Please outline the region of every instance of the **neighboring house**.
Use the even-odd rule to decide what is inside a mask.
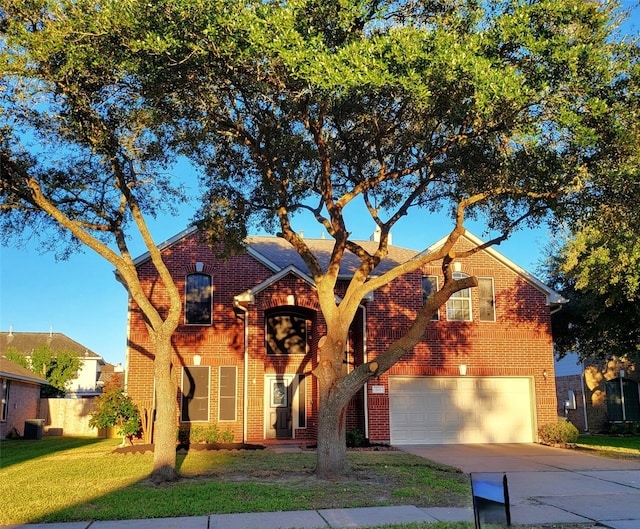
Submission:
[[[20,435],[24,434],[25,422],[38,418],[40,399],[40,387],[48,382],[37,376],[29,370],[0,355],[0,438],[4,438],[16,432]]]
[[[625,422],[640,422],[640,374],[634,363],[613,356],[608,359],[586,359],[580,363],[577,354],[569,354],[556,362],[556,379],[559,413],[566,416],[581,432],[603,433]]]
[[[222,261],[216,258],[192,228],[160,245],[163,257],[185,300],[182,321],[174,335],[173,375],[177,386],[178,425],[213,425],[233,433],[236,442],[315,442],[319,400],[316,381],[312,373],[317,363],[317,343],[326,331],[313,283],[301,258],[285,240],[272,237],[248,237],[246,253]],[[478,276],[480,287],[457,292],[429,325],[421,342],[387,373],[370,381],[352,400],[347,411],[347,430],[358,429],[370,442],[417,443],[536,442],[538,427],[558,420],[550,316],[565,300],[491,247],[455,264],[457,273]],[[345,350],[344,370],[373,359],[407,330],[429,291],[443,282],[440,266],[434,262],[375,291],[363,301],[351,328]],[[154,397],[152,347],[141,311],[130,299],[127,358],[127,391],[136,402],[150,404]],[[135,261],[147,293],[161,310],[167,302],[159,279],[146,253]],[[392,246],[377,273],[415,257],[419,252]],[[344,284],[358,265],[354,255],[347,253],[341,269],[337,295],[344,291]],[[332,240],[310,239],[305,241],[326,264],[332,247]],[[476,247],[481,241],[468,232],[458,243],[458,250]],[[372,240],[360,243],[370,251],[378,244]]]
[[[0,332],[0,354],[4,354],[8,349],[13,348],[19,352],[29,356],[30,352],[44,345],[48,345],[53,352],[68,351],[76,353],[81,362],[81,366],[76,377],[70,382],[66,397],[77,398],[89,397],[100,394],[101,388],[97,383],[100,377],[101,368],[105,365],[103,358],[79,343],[61,333],[53,332],[44,333],[32,332],[10,332]]]

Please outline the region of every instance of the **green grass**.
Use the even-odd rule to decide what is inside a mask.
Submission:
[[[183,479],[173,484],[155,486],[146,479],[152,466],[152,454],[113,454],[119,440],[104,440],[45,437],[41,440],[2,440],[0,444],[0,497],[20,500],[5,501],[0,513],[0,524],[187,516],[219,513],[279,511],[403,504],[423,506],[471,506],[468,476],[453,469],[435,464],[413,455],[395,452],[360,452],[348,454],[352,474],[346,479],[334,482],[318,480],[314,477],[315,454],[311,452],[293,453],[276,453],[270,450],[212,451],[194,451],[178,456],[178,467]]]
[[[600,455],[609,457],[640,458],[640,437],[624,436],[586,435],[582,435],[578,437],[577,448],[593,451]]]

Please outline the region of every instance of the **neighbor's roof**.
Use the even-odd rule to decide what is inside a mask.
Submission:
[[[64,351],[75,352],[79,357],[86,358],[95,358],[102,362],[102,357],[64,334],[55,332],[42,333],[38,332],[0,332],[0,354],[4,354],[8,348],[13,348],[19,352],[29,355],[34,350],[44,345],[48,345],[53,352]]]
[[[8,359],[4,356],[0,354],[0,377],[16,380],[28,383],[43,385],[48,383],[46,380],[39,377],[31,371]]]

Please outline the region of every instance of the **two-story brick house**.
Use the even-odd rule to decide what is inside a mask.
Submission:
[[[246,252],[225,261],[217,259],[192,228],[161,244],[162,254],[184,298],[183,321],[174,335],[173,375],[177,386],[178,416],[175,423],[183,425],[216,424],[219,429],[232,431],[235,441],[260,442],[295,440],[302,443],[315,441],[318,403],[317,385],[312,372],[316,365],[317,342],[326,330],[313,285],[303,261],[285,240],[272,237],[249,237]],[[561,297],[493,249],[486,249],[458,263],[459,273],[478,276],[479,287],[458,292],[431,322],[421,343],[389,372],[371,381],[353,398],[348,411],[348,429],[357,429],[372,442],[417,443],[527,442],[537,440],[537,426],[557,420],[550,314],[563,301]],[[373,359],[408,328],[429,290],[443,281],[438,263],[400,278],[364,299],[353,323],[345,353],[344,370]],[[153,402],[153,361],[151,345],[141,312],[131,300],[129,308],[127,390],[137,402]],[[149,295],[158,307],[166,303],[161,285],[147,254],[135,261]],[[393,246],[378,272],[417,256],[417,252]],[[328,258],[333,240],[315,239],[305,240],[317,255]],[[345,282],[357,264],[355,256],[347,254],[340,273]],[[457,243],[467,248],[479,244],[479,239],[469,233]],[[363,246],[378,244],[363,240]]]

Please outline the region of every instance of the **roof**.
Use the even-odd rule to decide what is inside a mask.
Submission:
[[[246,239],[248,253],[276,273],[285,271],[296,273],[305,280],[310,281],[308,268],[296,250],[284,238],[269,236],[251,236]],[[545,295],[548,305],[559,305],[569,301],[541,281],[490,246],[483,251],[527,281]],[[420,255],[431,252],[443,245],[448,237],[444,237],[422,252],[391,245],[388,246],[388,254],[374,270],[374,274],[381,274]],[[303,239],[316,256],[322,268],[326,269],[334,244],[334,239]],[[345,279],[350,278],[360,265],[359,259],[348,250],[342,260],[339,277]],[[196,232],[197,227],[190,227],[157,246],[161,251]],[[378,241],[354,241],[371,254],[378,248]],[[467,230],[463,236],[477,246],[484,244],[482,240]],[[136,266],[151,258],[148,252],[133,260]],[[273,280],[267,280],[264,286]]]
[[[275,272],[291,266],[305,274],[310,274],[306,264],[294,248],[285,239],[277,237],[252,236],[247,238],[248,252],[257,259]],[[388,253],[376,268],[373,273],[382,274],[418,255],[417,251],[390,245],[388,249]],[[335,241],[331,239],[303,239],[307,245],[317,258],[322,269],[327,269]],[[343,278],[349,278],[354,274],[361,264],[359,258],[348,250],[342,259],[339,276]],[[371,241],[354,241],[370,253],[374,253],[377,249],[379,243]]]
[[[499,252],[492,246],[483,249],[483,251],[511,270],[522,277],[546,296],[548,305],[555,305],[567,303],[568,300],[545,284],[530,273],[515,263]],[[465,231],[464,237],[468,239],[473,244],[477,246],[484,244],[484,241],[468,231]],[[443,245],[447,239],[446,236],[441,239],[422,252],[426,254],[435,250]]]
[[[64,351],[75,352],[79,357],[86,358],[94,358],[103,363],[102,357],[64,334],[55,332],[42,333],[38,332],[11,332],[0,332],[0,354],[4,354],[9,348],[13,348],[18,351],[27,355],[36,349],[44,345],[48,345],[53,352]]]
[[[46,380],[39,377],[31,371],[8,359],[4,356],[0,354],[0,377],[11,379],[33,384],[44,385],[49,384]]]

